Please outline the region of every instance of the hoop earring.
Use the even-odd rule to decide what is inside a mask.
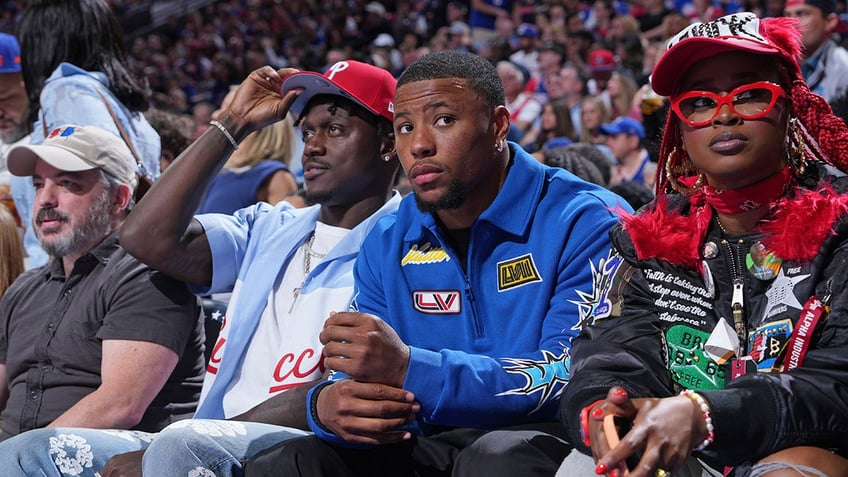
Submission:
[[[685,195],[690,195],[696,192],[703,186],[705,178],[703,172],[699,172],[696,180],[692,186],[686,186],[678,182],[677,177],[687,175],[697,170],[687,155],[686,161],[678,165],[675,165],[678,159],[678,151],[675,146],[668,156],[666,164],[666,177],[669,183],[674,190]]]
[[[802,128],[797,117],[793,117],[789,119],[787,135],[785,143],[785,147],[787,159],[787,163],[792,171],[793,175],[797,178],[801,177],[805,171],[807,162],[805,153],[807,146]]]

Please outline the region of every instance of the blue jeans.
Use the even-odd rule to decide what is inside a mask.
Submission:
[[[174,423],[162,430],[145,452],[143,460],[143,472],[145,476],[163,476],[226,477],[243,475],[243,463],[261,451],[286,440],[312,434],[305,431],[266,424],[234,421],[190,419]]]
[[[53,477],[99,477],[98,473],[108,459],[117,454],[146,449],[156,434],[152,434],[138,431],[71,428],[45,428],[28,431],[8,439],[0,443],[0,473],[6,477],[48,476]]]

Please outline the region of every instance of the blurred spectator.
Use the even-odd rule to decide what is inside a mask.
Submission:
[[[393,37],[394,32],[385,7],[382,2],[373,1],[365,4],[362,20],[358,25],[359,37],[351,46],[357,51],[361,51],[367,48],[380,34],[385,33]]]
[[[577,67],[570,64],[566,64],[556,77],[552,77],[550,81],[552,89],[560,91],[560,93],[553,97],[556,99],[565,98],[569,104],[571,120],[575,131],[575,135],[579,136],[581,129],[581,115],[582,101],[585,95],[585,89],[586,81]],[[556,87],[553,86],[556,82]]]
[[[20,51],[17,40],[11,35],[4,33],[0,33],[0,204],[5,205],[16,218],[20,220],[16,212],[10,187],[11,177],[6,164],[6,155],[8,150],[15,145],[28,143],[31,125],[28,119],[28,102],[21,71],[21,63]],[[30,245],[36,252],[42,253],[36,240],[31,236],[32,241]]]
[[[517,6],[517,2],[510,0],[471,0],[471,4],[469,20],[473,42],[474,45],[483,45],[488,43],[496,37],[495,24],[496,18],[501,17],[513,18],[513,8]]]
[[[24,270],[24,251],[18,230],[16,218],[5,205],[0,205],[0,297],[2,297],[6,290],[11,284]]]
[[[447,28],[448,49],[459,50],[473,52],[474,50],[474,42],[471,33],[470,27],[465,23],[461,21],[455,21]]]
[[[618,59],[618,71],[632,79],[637,87],[647,83],[650,71],[644,73],[645,51],[642,37],[635,33],[625,33],[617,39],[615,46],[615,55]]]
[[[578,67],[584,75],[589,76],[590,72],[588,66],[588,59],[590,51],[597,46],[593,34],[587,31],[578,31],[568,35],[567,40],[567,53],[566,57],[568,62]]]
[[[674,11],[666,7],[664,0],[642,0],[639,2],[643,7],[640,13],[634,15],[638,21],[640,30],[645,38],[650,40],[655,39],[660,39],[663,34],[662,22],[665,17]]]
[[[635,82],[631,78],[616,71],[617,72],[613,72],[607,86],[607,90],[610,101],[610,117],[628,116],[638,121],[642,120],[639,104],[634,104],[638,88]]]
[[[615,13],[611,0],[595,0],[589,15],[585,22],[585,26],[588,31],[592,32],[596,40],[600,41],[604,39],[612,28],[613,20]]]
[[[546,42],[540,47],[538,56],[539,62],[539,76],[533,77],[526,86],[526,90],[535,94],[537,100],[541,103],[547,100],[547,96],[548,92],[545,80],[548,76],[559,73],[565,61],[565,49],[563,45],[557,42]]]
[[[799,18],[805,48],[803,53],[804,57],[801,68],[805,81],[813,92],[819,94],[829,101],[835,98],[848,88],[848,52],[836,43],[832,36],[840,21],[835,11],[836,5],[835,0],[787,0],[785,8],[785,16]]]
[[[506,106],[510,113],[511,125],[519,129],[522,135],[526,132],[539,115],[541,111],[541,105],[532,93],[523,91],[525,84],[524,72],[513,63],[506,61],[497,62],[497,71],[503,85],[506,102]]]
[[[711,0],[690,0],[683,3],[683,4],[679,11],[692,22],[700,22],[702,23],[711,21],[724,15],[724,10],[720,4],[716,4]]]
[[[538,28],[531,24],[523,23],[517,28],[516,33],[518,40],[517,50],[509,56],[509,60],[524,67],[534,77],[540,75],[539,66],[539,53],[537,44],[539,37],[539,33]]]
[[[192,133],[194,126],[192,119],[188,116],[174,113],[156,108],[152,108],[145,112],[145,116],[150,124],[156,130],[160,137],[161,141],[160,172],[163,172],[182,152],[192,142]]]
[[[661,33],[660,37],[647,39],[649,41],[659,41],[664,42],[686,27],[691,23],[689,19],[679,12],[671,12],[663,18],[661,29]],[[663,45],[663,53],[664,51],[665,44]]]
[[[612,25],[607,35],[606,40],[607,44],[614,45],[623,34],[628,33],[633,33],[640,34],[639,23],[634,16],[627,14],[616,16],[612,21]]]
[[[543,146],[550,140],[554,138],[566,138],[573,141],[576,137],[571,120],[570,110],[568,102],[565,98],[559,99],[547,102],[542,108],[540,119],[540,125],[538,132],[532,130],[522,138],[521,145],[529,152],[534,152],[542,150]]]
[[[602,97],[605,104],[610,108],[611,102],[607,88],[608,83],[613,73],[617,66],[613,52],[606,49],[596,49],[589,53],[588,62],[588,68],[591,74],[591,78],[588,83],[589,94]]]
[[[588,96],[583,99],[581,106],[581,122],[580,141],[590,143],[596,145],[605,145],[606,136],[600,129],[601,125],[610,120],[609,111],[605,103],[598,97],[592,96]]]
[[[652,162],[647,151],[642,145],[645,135],[643,126],[640,122],[629,117],[619,117],[611,123],[602,125],[600,129],[606,136],[606,143],[618,163],[612,174],[609,185],[613,186],[623,182],[640,182],[652,189],[655,179],[656,163]]]
[[[369,59],[371,64],[387,70],[393,73],[399,72],[402,67],[402,62],[400,53],[395,47],[395,39],[389,33],[381,33],[375,38],[370,47],[370,54]]]

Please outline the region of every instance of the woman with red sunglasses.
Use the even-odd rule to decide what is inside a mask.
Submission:
[[[741,13],[690,26],[671,39],[650,80],[654,91],[670,98],[671,111],[663,136],[658,169],[656,201],[634,215],[623,214],[622,223],[611,232],[613,247],[606,265],[598,271],[598,290],[586,326],[572,346],[571,380],[562,397],[562,419],[577,447],[594,456],[597,474],[639,477],[653,475],[769,475],[848,476],[848,337],[848,176],[848,129],[821,97],[812,94],[799,73],[800,33],[793,18],[759,19],[751,13]]]

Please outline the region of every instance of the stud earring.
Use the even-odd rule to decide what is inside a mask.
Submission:
[[[385,155],[383,158],[384,162],[388,162],[391,161],[392,158],[391,155]]]
[[[503,152],[505,146],[504,145],[503,141],[499,141],[496,146],[496,149],[498,153]]]

